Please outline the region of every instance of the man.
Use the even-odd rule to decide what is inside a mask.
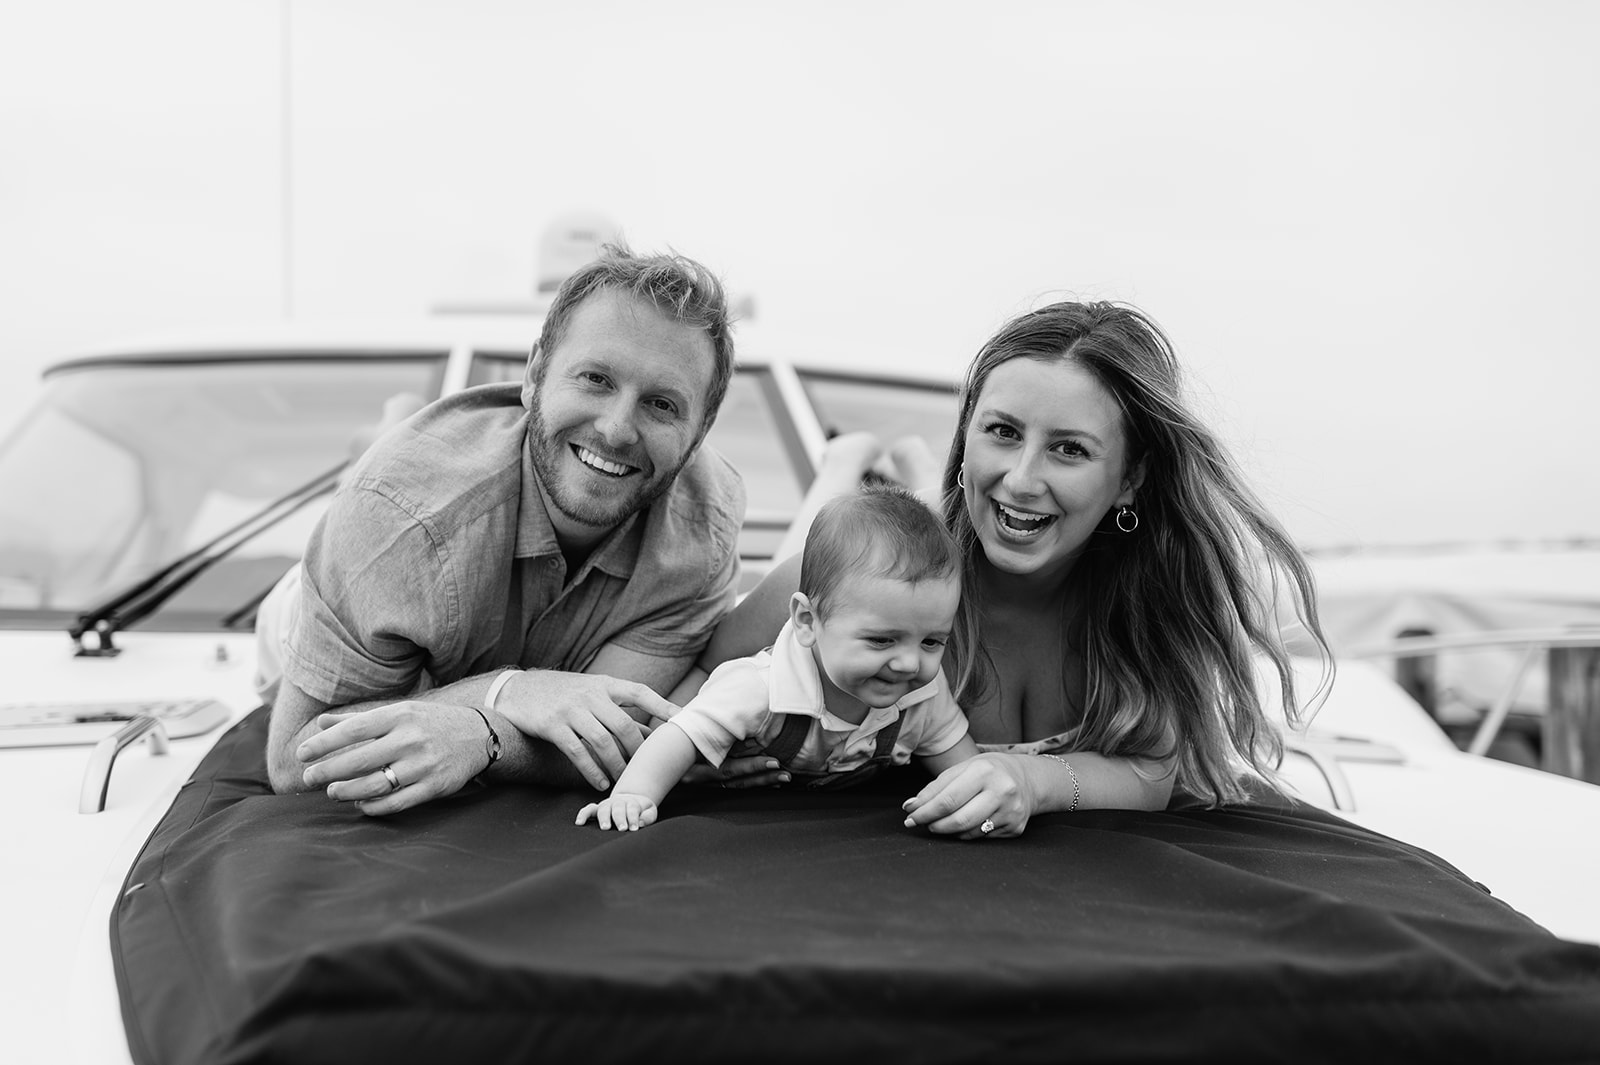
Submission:
[[[734,370],[723,286],[702,265],[678,256],[640,256],[612,245],[566,281],[549,309],[519,395],[514,385],[487,386],[443,398],[384,435],[348,477],[307,547],[296,616],[281,645],[283,674],[272,707],[267,754],[272,785],[281,792],[319,788],[374,815],[389,814],[455,791],[487,769],[491,777],[607,788],[647,733],[641,724],[675,710],[663,697],[684,677],[735,597],[744,490],[735,470],[713,451],[700,449]]]

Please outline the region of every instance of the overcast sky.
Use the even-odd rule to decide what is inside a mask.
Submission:
[[[639,248],[671,247],[704,260],[754,301],[760,327],[808,350],[874,351],[887,363],[956,372],[1007,316],[1059,296],[1130,300],[1162,322],[1191,370],[1198,403],[1252,473],[1263,495],[1307,546],[1600,535],[1593,458],[1599,371],[1589,314],[1600,277],[1600,3],[1422,2],[647,3],[420,0],[57,0],[7,8],[0,48],[0,422],[10,424],[43,363],[81,345],[170,325],[352,314],[422,313],[441,300],[520,298],[530,289],[539,232],[556,215],[584,208],[610,213]]]

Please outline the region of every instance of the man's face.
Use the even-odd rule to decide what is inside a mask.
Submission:
[[[530,370],[538,382],[532,395],[530,437],[533,464],[544,489],[557,535],[564,547],[591,545],[622,520],[663,494],[692,454],[700,439],[714,367],[714,347],[703,330],[676,322],[648,303],[602,288],[575,307],[564,336],[550,352],[540,352]]]

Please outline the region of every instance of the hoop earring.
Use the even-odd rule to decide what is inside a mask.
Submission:
[[[964,479],[964,465],[958,469],[956,481],[957,485],[964,490],[966,486]]]
[[[1115,525],[1122,533],[1131,534],[1139,527],[1139,517],[1132,507],[1125,504],[1120,507],[1115,517]]]

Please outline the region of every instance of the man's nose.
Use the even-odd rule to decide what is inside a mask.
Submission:
[[[633,403],[621,396],[607,405],[596,422],[597,430],[608,445],[615,447],[629,447],[638,442],[639,436],[635,419],[635,412]]]

